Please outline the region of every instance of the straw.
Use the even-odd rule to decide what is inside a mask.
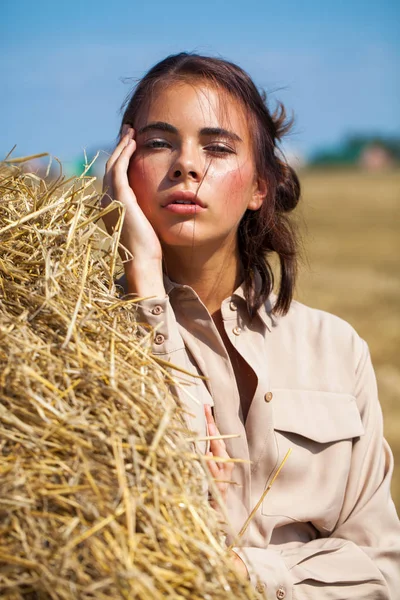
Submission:
[[[85,175],[65,181],[61,176],[54,181],[21,171],[24,160],[9,160],[0,165],[0,597],[15,600],[159,599],[163,598],[205,600],[256,598],[248,583],[239,578],[229,558],[217,513],[208,505],[206,461],[194,452],[194,433],[187,430],[184,411],[168,390],[180,373],[151,355],[151,332],[136,320],[136,306],[142,299],[123,302],[113,281],[122,267],[116,253],[119,231],[111,240],[99,223],[102,211],[93,179]]]

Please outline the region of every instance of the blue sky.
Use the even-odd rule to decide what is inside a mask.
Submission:
[[[348,132],[378,132],[400,136],[400,3],[394,0],[279,1],[259,0],[150,1],[125,0],[110,2],[86,0],[55,3],[44,0],[35,2],[6,0],[3,4],[0,28],[0,79],[3,91],[0,95],[0,154],[4,155],[17,143],[17,155],[48,151],[66,162],[82,154],[83,149],[106,148],[114,141],[119,122],[119,108],[130,87],[123,79],[140,77],[154,63],[168,54],[184,50],[223,56],[238,63],[250,73],[257,84],[270,92],[270,100],[280,99],[296,116],[296,126],[285,144],[300,154],[309,154],[319,147],[336,143]]]

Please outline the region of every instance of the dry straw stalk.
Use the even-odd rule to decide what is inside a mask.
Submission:
[[[61,177],[51,181],[22,171],[18,164],[3,163],[0,167],[0,596],[11,600],[34,599],[198,599],[254,598],[251,588],[235,575],[221,537],[220,525],[204,494],[205,469],[191,444],[192,434],[186,430],[183,411],[169,392],[168,383],[175,374],[164,364],[158,364],[150,354],[150,336],[135,321],[135,301],[121,302],[114,284],[118,232],[111,240],[100,226],[101,210],[92,179],[84,176],[65,182]]]

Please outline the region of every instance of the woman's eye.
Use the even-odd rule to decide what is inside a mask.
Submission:
[[[170,146],[169,143],[164,140],[160,140],[154,139],[152,140],[150,140],[145,143],[145,146],[156,149],[161,148],[167,148]]]
[[[209,152],[213,153],[214,154],[229,154],[234,153],[233,149],[223,144],[211,144],[205,147],[205,149]]]

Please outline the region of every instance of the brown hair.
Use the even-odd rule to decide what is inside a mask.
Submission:
[[[157,64],[140,80],[132,94],[126,99],[122,122],[133,125],[139,111],[149,99],[156,85],[184,79],[201,79],[225,90],[242,104],[248,113],[253,131],[254,155],[258,177],[267,183],[267,199],[257,211],[247,210],[239,224],[238,235],[239,252],[243,268],[245,297],[251,317],[268,298],[274,287],[274,273],[267,256],[274,252],[278,255],[280,266],[280,280],[274,312],[285,314],[289,309],[293,296],[297,272],[298,248],[296,230],[286,215],[297,206],[300,195],[300,184],[294,169],[288,165],[279,149],[278,144],[284,134],[290,129],[292,122],[287,120],[284,106],[280,103],[273,114],[269,110],[265,91],[260,93],[248,74],[235,64],[221,59],[183,52],[179,54],[169,56]]]

